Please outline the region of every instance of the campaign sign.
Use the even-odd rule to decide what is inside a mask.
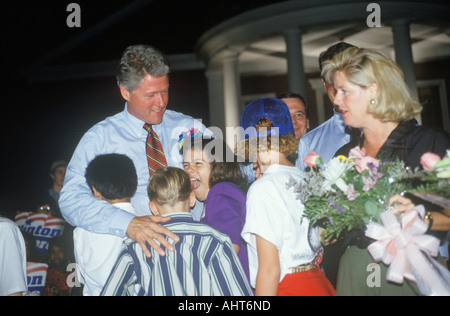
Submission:
[[[48,268],[48,264],[39,263],[27,262],[27,277],[28,293],[39,293],[41,297],[44,291],[47,273]]]
[[[32,212],[18,212],[15,218],[15,222],[22,231],[32,234],[36,237],[37,245],[37,251],[42,254],[48,254],[48,240],[52,238],[56,237],[62,234],[64,230],[65,224],[65,220],[51,216],[50,215]]]

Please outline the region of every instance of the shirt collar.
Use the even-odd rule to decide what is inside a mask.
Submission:
[[[274,173],[285,170],[288,172],[292,173],[293,171],[294,170],[299,170],[294,166],[289,166],[277,164],[275,164],[270,166],[265,170],[264,174],[269,174]],[[294,169],[292,169],[293,167]]]
[[[125,106],[123,113],[125,120],[130,124],[128,124],[132,130],[135,135],[139,137],[140,136],[149,134],[143,129],[145,122],[137,118],[128,112],[128,103],[126,103]]]
[[[128,110],[128,103],[125,103],[125,107],[123,113],[126,120],[129,124],[134,133],[135,133],[138,137],[143,135],[147,136],[147,132],[143,127],[146,122],[143,121],[130,114]],[[155,132],[159,134],[161,130],[162,126],[164,126],[164,118],[161,123],[156,125],[152,125],[153,128]]]
[[[129,202],[121,202],[113,204],[113,205],[118,208],[126,211],[133,214],[134,215],[136,215],[136,211],[133,205]]]
[[[334,114],[333,119],[336,125],[341,131],[345,132],[346,125],[344,119],[342,115],[334,109],[333,110]]]
[[[162,217],[181,218],[182,217],[192,218],[192,214],[191,213],[181,212],[173,212],[175,213],[170,213],[162,215]]]
[[[195,222],[191,213],[182,212],[178,212],[176,213],[172,213],[161,215],[164,217],[169,217],[172,219],[166,224],[170,224],[180,222]]]

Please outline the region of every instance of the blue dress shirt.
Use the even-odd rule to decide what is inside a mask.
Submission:
[[[132,159],[136,167],[138,178],[138,186],[137,191],[131,201],[138,216],[151,215],[147,190],[147,184],[149,180],[149,174],[146,156],[146,148],[145,144],[148,133],[143,127],[144,122],[135,117],[128,112],[126,103],[124,111],[100,122],[87,131],[80,141],[67,168],[64,186],[61,192],[59,202],[62,214],[71,225],[81,227],[90,232],[115,235],[121,237],[125,236],[127,228],[134,215],[115,207],[106,201],[102,201],[94,197],[86,182],[85,171],[89,162],[98,155],[113,153],[125,154]],[[190,117],[170,110],[166,110],[162,123],[158,125],[153,125],[154,130],[160,138],[166,157],[168,165],[182,168],[182,157],[179,153],[177,143],[180,134],[192,128],[196,128],[208,135],[212,134],[204,125]],[[192,212],[194,218],[199,221],[203,210],[203,203],[197,203],[195,208]]]
[[[298,158],[295,165],[301,170],[305,170],[307,166],[303,161],[305,157],[312,150],[322,158],[323,163],[328,163],[339,149],[350,141],[350,135],[345,132],[346,125],[342,116],[338,112],[334,112],[334,116],[319,126],[302,137],[299,144],[298,154]]]

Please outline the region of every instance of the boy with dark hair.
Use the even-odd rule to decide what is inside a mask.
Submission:
[[[107,296],[244,296],[253,294],[235,251],[228,236],[209,226],[195,221],[190,213],[190,208],[194,206],[196,198],[192,190],[189,175],[181,169],[172,167],[164,167],[156,172],[150,179],[148,186],[148,194],[150,198],[150,208],[155,215],[170,216],[171,220],[163,225],[178,235],[181,240],[176,243],[168,237],[169,242],[174,246],[175,251],[167,253],[165,257],[160,256],[153,248],[151,258],[146,257],[139,244],[130,239],[125,242],[123,249],[111,273],[101,294]]]
[[[106,155],[97,156],[88,166],[86,170],[86,180],[93,193],[96,197],[110,202],[119,199],[124,199],[128,201],[135,194],[137,187],[137,181],[136,170],[132,161],[127,156],[118,154],[110,154]]]
[[[98,296],[102,289],[120,252],[124,238],[106,234],[99,234],[90,232],[82,228],[77,227],[74,232],[75,255],[77,264],[77,270],[80,281],[84,284],[83,294],[86,296]],[[85,176],[88,184],[91,189],[94,196],[101,200],[106,201],[123,210],[135,215],[137,215],[131,203],[131,199],[137,189],[137,176],[134,164],[127,156],[119,154],[107,154],[98,156],[90,162],[86,170]],[[105,211],[104,218],[105,222],[111,220]]]

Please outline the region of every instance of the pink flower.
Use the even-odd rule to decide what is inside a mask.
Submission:
[[[359,195],[358,191],[356,190],[353,184],[349,184],[346,192],[344,193],[346,194],[349,201],[354,201]]]
[[[354,159],[355,163],[355,167],[359,174],[360,173],[361,173],[374,167],[378,168],[380,165],[380,161],[377,159],[366,155],[366,150],[358,146],[350,150],[349,157]]]
[[[365,148],[361,148],[358,146],[357,146],[352,149],[351,149],[349,153],[349,157],[359,158],[360,159],[366,156],[367,155],[366,152]]]
[[[363,191],[366,192],[370,191],[376,184],[378,180],[378,178],[366,177],[363,176],[363,182],[364,184]]]
[[[316,154],[312,149],[311,152],[311,153],[305,156],[304,161],[307,165],[307,166],[311,168],[316,167],[322,163],[320,156]]]
[[[369,170],[374,167],[378,168],[380,165],[380,161],[372,157],[368,156],[364,157],[365,158],[355,160],[355,167],[359,174],[360,173],[361,173],[365,171],[365,170]]]
[[[433,171],[434,169],[434,165],[438,163],[441,159],[440,156],[430,152],[423,154],[420,161],[423,167],[426,171]]]

